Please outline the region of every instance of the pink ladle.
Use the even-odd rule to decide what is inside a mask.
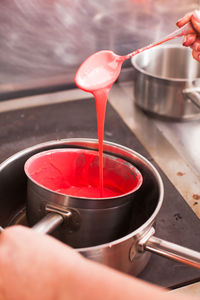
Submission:
[[[133,56],[151,48],[159,45],[165,42],[173,39],[190,33],[194,33],[194,29],[189,22],[182,27],[168,35],[161,40],[157,42],[136,50],[124,56],[120,56],[111,51],[107,50],[103,50],[95,53],[89,57],[81,64],[76,73],[75,78],[75,82],[78,87],[83,90],[87,92],[93,93],[98,90],[106,88],[110,88],[117,79],[120,73],[123,62]]]

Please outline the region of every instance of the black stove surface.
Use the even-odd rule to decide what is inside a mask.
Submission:
[[[21,150],[39,143],[57,139],[73,138],[77,137],[82,138],[97,138],[97,134],[95,102],[93,99],[79,100],[56,104],[1,113],[0,124],[1,128],[0,135],[0,163],[13,154]],[[165,175],[159,168],[149,154],[112,107],[108,104],[106,113],[105,130],[104,140],[114,142],[126,146],[140,153],[154,164],[158,170],[164,182],[165,192],[164,202],[156,222],[156,236],[161,238],[184,246],[199,251],[199,240],[200,224],[199,220],[185,201]],[[167,259],[153,254],[146,268],[138,277],[142,279],[166,287],[172,288],[200,280],[200,270]]]

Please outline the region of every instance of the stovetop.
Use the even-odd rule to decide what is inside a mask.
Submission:
[[[0,125],[2,129],[0,133],[0,161],[2,162],[11,155],[23,149],[39,143],[57,139],[72,138],[76,137],[97,138],[95,102],[91,97],[87,99],[88,95],[75,90],[64,93],[58,93],[15,100],[11,100],[0,105],[1,111]],[[126,124],[123,119],[114,108],[113,91],[110,96],[110,102],[113,105],[108,104],[106,114],[104,139],[108,141],[115,142],[133,149],[143,155],[155,165],[159,172],[164,182],[165,192],[164,203],[156,221],[156,236],[169,241],[200,251],[199,246],[199,239],[200,223],[198,218],[191,208],[157,163],[157,160],[151,155],[152,149],[145,149],[140,140]],[[138,277],[148,281],[166,287],[172,288],[200,280],[200,271],[191,267],[152,254],[151,258],[146,268]],[[121,98],[121,102],[125,105],[126,98]],[[0,202],[6,201],[0,196]],[[130,125],[130,120],[126,120],[128,125]]]

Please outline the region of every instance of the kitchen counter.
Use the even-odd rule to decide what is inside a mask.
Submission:
[[[200,152],[199,140],[200,132],[200,120],[183,122],[168,121],[154,118],[144,113],[141,109],[134,105],[133,86],[132,82],[122,82],[117,85],[114,85],[110,93],[109,100],[126,124],[135,134],[140,141],[144,146],[177,189],[194,212],[200,219],[200,166],[199,162]]]
[[[179,294],[181,294],[190,296],[199,297],[200,293],[200,282],[196,282],[198,283],[191,284],[187,286],[173,290],[172,293]]]
[[[109,101],[120,115],[129,128],[135,133],[138,138],[170,180],[174,185],[196,215],[200,218],[200,145],[199,141],[200,133],[200,120],[181,122],[170,121],[152,117],[144,112],[134,104],[134,95],[133,91],[134,87],[132,82],[123,82],[123,80],[119,84],[114,86],[110,94]],[[173,293],[180,293],[193,296],[200,296],[200,281],[174,290]],[[124,99],[124,93],[126,94],[126,98]]]

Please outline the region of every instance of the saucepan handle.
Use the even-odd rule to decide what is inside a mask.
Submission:
[[[80,215],[78,210],[70,208],[65,208],[65,209],[58,207],[54,205],[48,205],[44,208],[47,214],[38,222],[32,227],[35,231],[46,234],[51,232],[55,230],[58,226],[64,223],[71,231],[75,231],[79,229],[80,228],[81,220]]]
[[[200,87],[195,87],[191,88],[187,88],[182,91],[182,92],[184,96],[184,97],[189,98],[192,102],[194,104],[199,108],[200,108]]]
[[[44,217],[37,223],[32,227],[34,230],[40,233],[44,233],[45,234],[50,233],[54,230],[61,224],[63,223],[64,219],[62,215],[57,213],[52,213],[54,212],[50,213],[49,213]],[[0,233],[4,231],[4,228],[0,226]]]
[[[187,264],[196,268],[200,269],[200,252],[195,251],[185,247],[172,243],[156,237],[153,235],[155,231],[154,228],[151,228],[147,235],[146,235],[141,239],[140,240],[138,244],[138,248],[139,252],[149,251],[168,258]]]
[[[75,230],[80,224],[80,217],[77,211],[73,209],[68,209],[62,210],[52,206],[47,206],[46,208],[47,214],[38,222],[32,227],[37,232],[45,234],[50,233],[53,231],[66,220],[71,218],[71,221],[70,228]],[[4,230],[0,225],[0,233]]]
[[[52,212],[50,213],[49,213],[44,217],[37,223],[32,227],[35,231],[46,234],[49,233],[50,233],[55,229],[61,224],[63,223],[64,219],[62,215],[57,213]]]

